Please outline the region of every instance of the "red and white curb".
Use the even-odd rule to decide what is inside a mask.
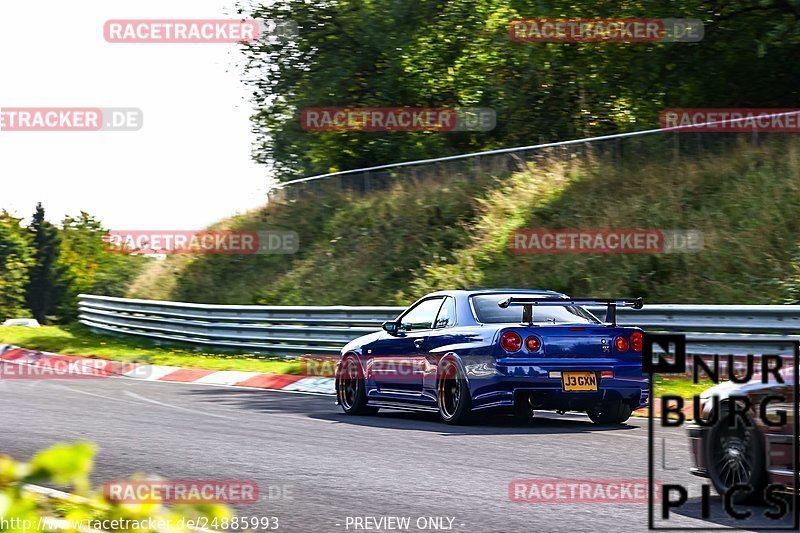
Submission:
[[[62,355],[25,349],[14,346],[0,344],[0,361],[23,367],[16,371],[0,370],[0,379],[33,379],[37,378],[70,379],[80,379],[110,377],[119,377],[147,381],[175,382],[219,386],[229,386],[322,394],[335,394],[334,378],[238,371],[219,371],[204,369],[119,362],[104,359]]]

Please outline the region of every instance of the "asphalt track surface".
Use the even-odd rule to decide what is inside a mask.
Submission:
[[[617,480],[646,478],[648,465],[647,420],[634,418],[624,427],[596,426],[583,415],[542,414],[528,426],[507,417],[463,427],[445,426],[433,415],[384,411],[373,417],[348,417],[326,396],[112,378],[59,380],[0,380],[0,452],[24,460],[43,447],[59,442],[90,440],[100,445],[93,480],[98,485],[142,472],[170,479],[236,479],[257,481],[261,491],[260,503],[236,506],[235,513],[243,517],[278,516],[281,532],[387,531],[391,529],[355,529],[355,517],[410,516],[411,527],[401,531],[430,531],[415,524],[419,518],[442,517],[445,526],[452,517],[452,532],[647,531],[647,503],[513,503],[509,497],[509,482],[518,479],[572,479]],[[754,508],[757,518],[740,524],[724,515],[719,497],[713,497],[711,520],[700,520],[700,479],[688,474],[689,451],[684,428],[662,430],[656,437],[657,459],[658,479],[690,485],[690,501],[663,526],[700,528],[739,527],[751,530],[792,524],[789,519],[776,523],[761,518],[762,509]]]

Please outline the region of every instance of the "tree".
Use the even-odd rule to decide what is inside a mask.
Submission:
[[[13,217],[3,210],[0,214],[0,322],[5,318],[20,318],[28,315],[25,305],[26,287],[28,283],[29,270],[33,263],[33,250],[25,232],[20,225],[21,219]]]
[[[64,295],[58,309],[59,320],[68,321],[76,318],[78,305],[77,296],[82,293],[89,293],[110,296],[124,296],[128,286],[146,263],[149,258],[109,252],[104,237],[106,231],[99,220],[84,211],[76,217],[68,216],[62,221],[60,233],[61,239],[58,263],[64,283]]]
[[[248,83],[253,87],[253,123],[258,142],[253,157],[272,166],[278,179],[283,180],[332,171],[502,147],[515,146],[658,127],[660,110],[671,107],[795,107],[800,91],[795,80],[800,79],[800,8],[795,0],[684,1],[654,0],[575,2],[571,0],[367,0],[274,0],[248,10],[252,16],[298,23],[299,38],[256,42],[246,48]],[[314,132],[301,129],[299,114],[306,107],[490,107],[497,113],[497,127],[491,132]],[[513,19],[540,18],[695,18],[705,25],[704,40],[694,43],[536,43],[512,42],[507,32]]]
[[[41,203],[38,203],[31,223],[28,229],[34,250],[34,261],[30,274],[26,297],[27,305],[33,315],[39,322],[44,323],[55,313],[61,303],[65,290],[65,279],[59,266],[60,246],[60,239],[57,227],[45,220],[45,211]]]

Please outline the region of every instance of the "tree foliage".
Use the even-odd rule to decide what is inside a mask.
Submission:
[[[45,323],[49,316],[53,316],[60,305],[65,291],[65,283],[59,263],[60,251],[60,238],[57,227],[45,219],[45,211],[41,203],[38,203],[32,221],[28,229],[34,251],[34,263],[30,271],[30,276],[26,294],[26,300],[28,307],[35,318],[41,323]]]
[[[134,531],[196,531],[185,526],[190,519],[196,521],[202,516],[208,521],[226,519],[231,516],[230,508],[219,504],[188,504],[168,506],[156,502],[124,503],[109,501],[100,489],[92,489],[89,476],[93,467],[96,448],[92,443],[80,442],[73,444],[58,444],[37,453],[29,463],[21,463],[6,455],[0,455],[0,521],[8,527],[0,525],[0,531],[28,531],[40,529],[51,531],[76,531],[101,530],[93,524],[108,524],[104,531],[133,531],[133,527],[123,527],[131,524],[144,525]],[[66,487],[72,494],[47,496],[31,490],[27,484]]]
[[[575,2],[563,0],[371,0],[337,1],[278,0],[242,11],[261,18],[295,21],[299,27],[299,39],[263,41],[246,47],[248,81],[253,87],[253,127],[258,138],[255,159],[272,164],[280,180],[318,173],[470,151],[656,127],[660,110],[666,107],[792,107],[798,99],[800,2],[796,0],[673,1],[661,0]],[[306,132],[300,126],[299,115],[303,108],[325,106],[373,106],[492,107],[497,112],[497,128],[487,133],[383,132]],[[704,22],[705,38],[699,43],[539,43],[511,42],[507,27],[513,18],[571,18],[696,18]]]
[[[98,220],[84,211],[77,216],[66,216],[59,227],[46,220],[44,207],[39,203],[29,226],[21,226],[21,220],[4,211],[0,212],[0,323],[6,318],[18,318],[32,316],[43,323],[50,321],[67,322],[77,318],[77,294],[88,293],[112,296],[124,296],[131,283],[148,261],[146,257],[108,252],[104,238],[106,230]]]
[[[33,264],[32,251],[28,237],[20,225],[21,219],[14,217],[5,211],[0,214],[0,318],[7,317],[21,318],[29,315],[25,307],[26,301],[25,296],[28,282],[29,270]]]

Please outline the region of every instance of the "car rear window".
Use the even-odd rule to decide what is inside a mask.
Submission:
[[[472,301],[477,320],[482,323],[522,323],[523,306],[510,306],[506,308],[499,308],[498,303],[510,296],[525,297],[531,297],[531,294],[497,293],[493,294],[472,296]],[[533,320],[535,324],[598,324],[602,322],[583,307],[567,306],[534,306],[533,313]]]

